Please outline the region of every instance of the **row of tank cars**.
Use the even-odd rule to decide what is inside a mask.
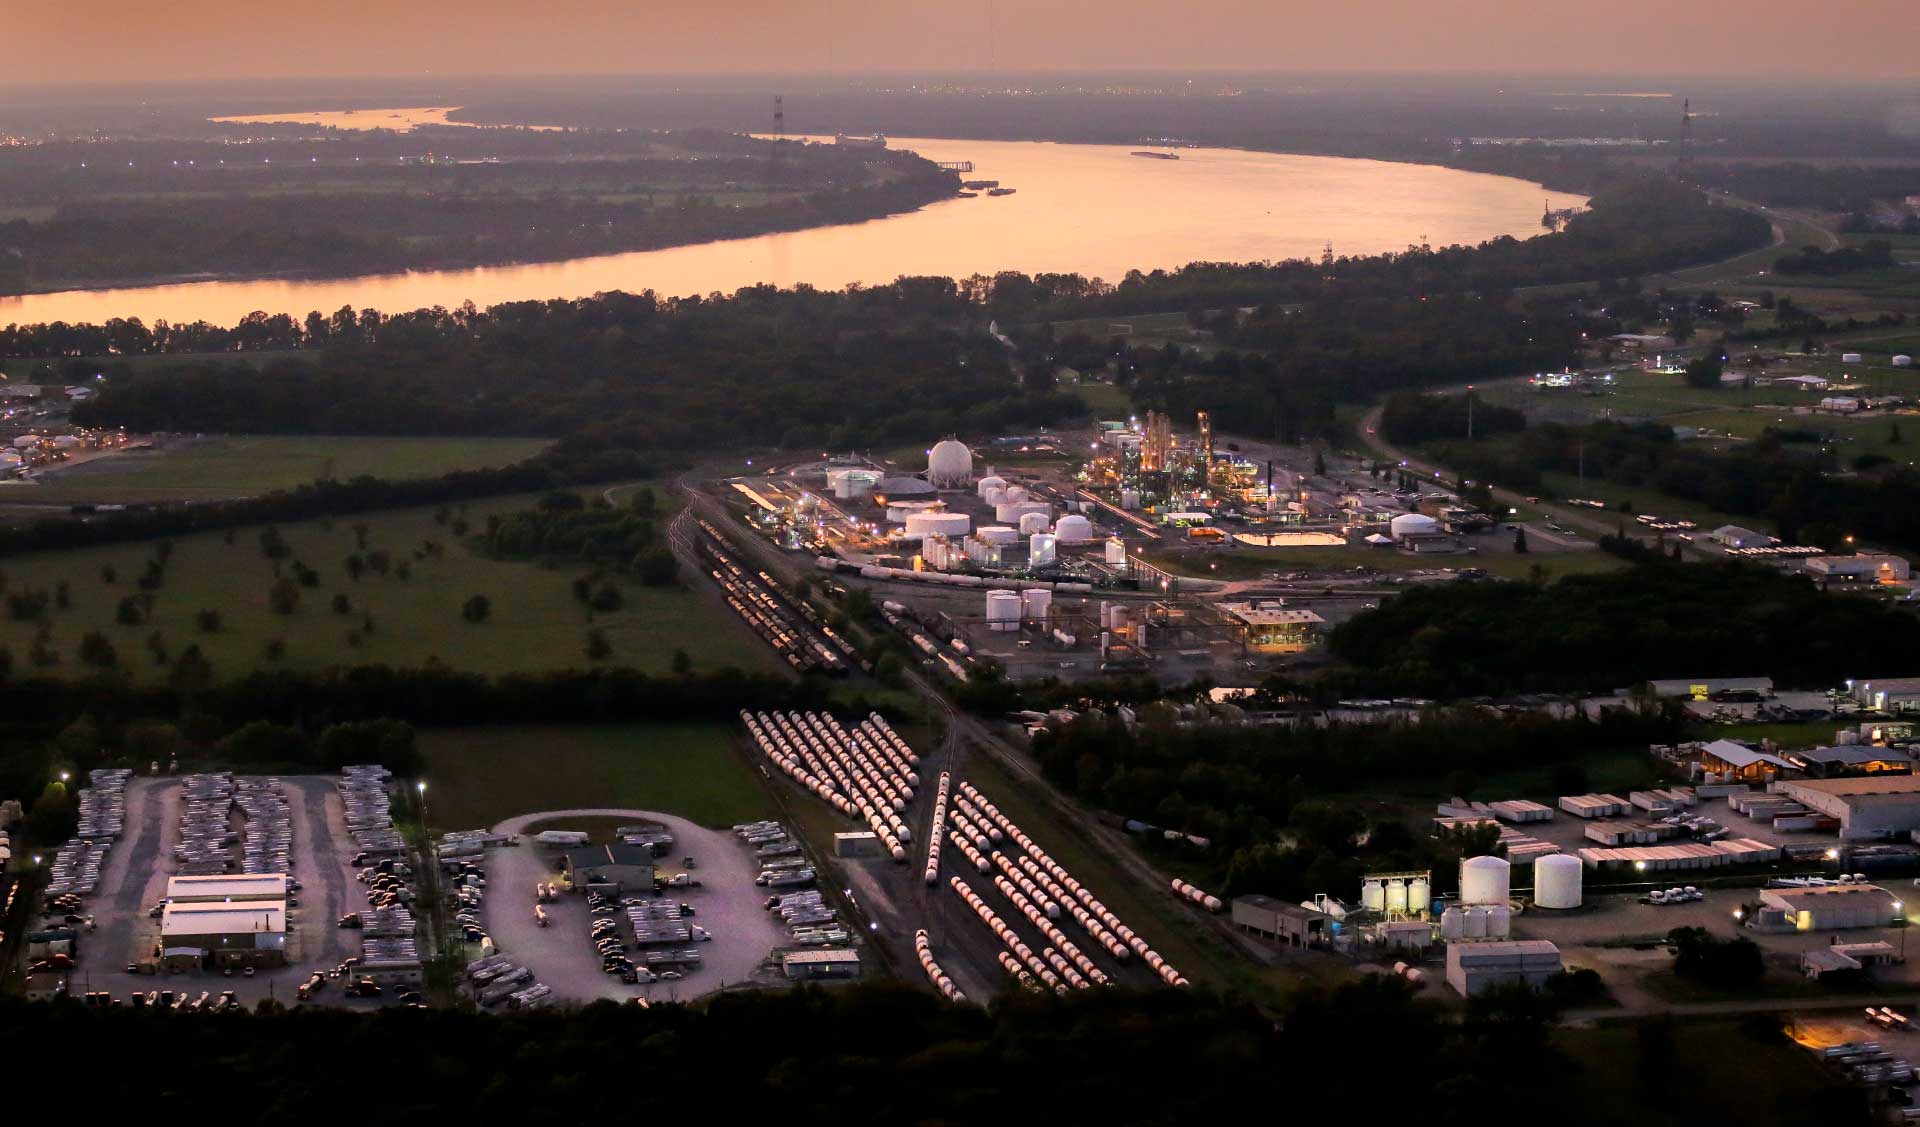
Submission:
[[[831,675],[844,675],[855,665],[870,671],[870,664],[858,655],[851,643],[826,624],[819,612],[804,599],[791,599],[781,584],[763,570],[748,573],[739,561],[738,549],[719,529],[701,519],[698,546],[707,563],[708,574],[720,587],[730,607],[797,672],[821,671]]]

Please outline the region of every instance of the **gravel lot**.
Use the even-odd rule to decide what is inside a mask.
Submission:
[[[601,970],[599,956],[588,940],[589,913],[584,896],[565,894],[547,907],[551,926],[540,929],[532,913],[534,884],[559,878],[559,852],[524,839],[522,846],[491,849],[484,860],[488,883],[483,919],[500,950],[527,966],[561,999],[580,1002],[638,996],[685,1000],[749,981],[780,981],[777,969],[770,975],[762,968],[772,949],[787,939],[774,917],[761,907],[767,892],[752,883],[758,872],[745,845],[727,831],[709,830],[673,816],[648,811],[613,809],[575,809],[525,814],[495,825],[494,832],[523,834],[529,825],[572,817],[610,817],[665,824],[677,839],[670,855],[659,860],[659,873],[679,872],[681,856],[693,855],[703,887],[673,892],[697,911],[694,920],[713,934],[713,941],[700,944],[703,962],[679,981],[631,987]]]

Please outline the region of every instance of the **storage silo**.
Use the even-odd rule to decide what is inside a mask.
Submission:
[[[1029,493],[1026,488],[1016,485],[1009,485],[1006,490],[1006,501],[1013,503],[1019,503],[1029,500]]]
[[[1584,866],[1579,858],[1565,854],[1553,854],[1539,857],[1534,864],[1535,887],[1534,902],[1537,907],[1552,909],[1572,909],[1580,907],[1583,901]]]
[[[1392,879],[1387,882],[1385,892],[1386,910],[1391,913],[1406,913],[1408,903],[1406,883],[1403,879]]]
[[[1415,914],[1426,913],[1431,907],[1431,883],[1426,877],[1416,877],[1408,882],[1408,911]]]
[[[1031,588],[1021,592],[1023,619],[1037,623],[1044,624],[1050,618],[1052,591],[1044,588]]]
[[[1368,879],[1363,882],[1361,901],[1363,908],[1377,912],[1385,912],[1385,895],[1383,883],[1377,879]]]
[[[1056,556],[1056,539],[1051,533],[1035,533],[1029,539],[1029,565],[1035,567],[1045,566],[1054,563]]]
[[[986,617],[989,630],[997,632],[1016,632],[1019,628],[1021,613],[1021,598],[1016,592],[1004,590],[989,591],[986,597]]]
[[[1059,543],[1082,543],[1094,539],[1093,526],[1086,517],[1075,514],[1061,517],[1053,530]]]
[[[1029,512],[1021,515],[1018,528],[1021,535],[1031,535],[1035,533],[1045,532],[1049,530],[1049,520],[1045,513]]]
[[[1126,562],[1126,549],[1124,543],[1116,537],[1106,541],[1104,552],[1104,562],[1111,566],[1124,566]]]
[[[1471,905],[1506,905],[1510,900],[1511,864],[1503,858],[1490,856],[1480,856],[1465,859],[1461,862],[1460,877],[1461,903]]]
[[[1511,909],[1505,906],[1494,906],[1486,909],[1486,936],[1490,939],[1507,939],[1510,935]]]

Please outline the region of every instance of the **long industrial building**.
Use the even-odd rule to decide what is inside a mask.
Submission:
[[[1867,884],[1842,884],[1803,888],[1761,890],[1760,897],[1762,907],[1754,926],[1764,930],[1788,929],[1806,932],[1833,931],[1856,928],[1887,926],[1904,916],[1904,905],[1894,894],[1883,888]]]
[[[1786,781],[1778,784],[1778,792],[1811,809],[1839,820],[1842,839],[1866,840],[1901,836],[1920,828],[1920,777],[1909,774]]]
[[[1471,997],[1501,985],[1522,984],[1534,989],[1542,988],[1548,979],[1562,970],[1561,955],[1555,943],[1539,940],[1487,942],[1455,942],[1448,946],[1447,982],[1462,996]]]

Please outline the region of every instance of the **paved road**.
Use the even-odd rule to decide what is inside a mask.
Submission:
[[[527,966],[562,999],[580,1002],[638,996],[685,1000],[755,979],[768,980],[760,971],[772,949],[787,940],[774,917],[762,908],[765,891],[752,883],[758,871],[746,846],[729,832],[710,830],[674,816],[641,810],[592,808],[529,813],[498,823],[493,832],[522,834],[529,825],[565,818],[606,817],[665,824],[677,838],[671,857],[660,860],[661,872],[678,871],[680,856],[694,855],[703,887],[674,893],[697,910],[694,921],[713,933],[713,941],[701,944],[702,963],[681,981],[631,987],[601,970],[600,958],[588,939],[590,915],[583,895],[564,894],[548,907],[550,927],[539,928],[532,911],[534,884],[559,879],[558,852],[523,839],[522,846],[491,849],[484,864],[489,878],[482,918],[501,951]]]

